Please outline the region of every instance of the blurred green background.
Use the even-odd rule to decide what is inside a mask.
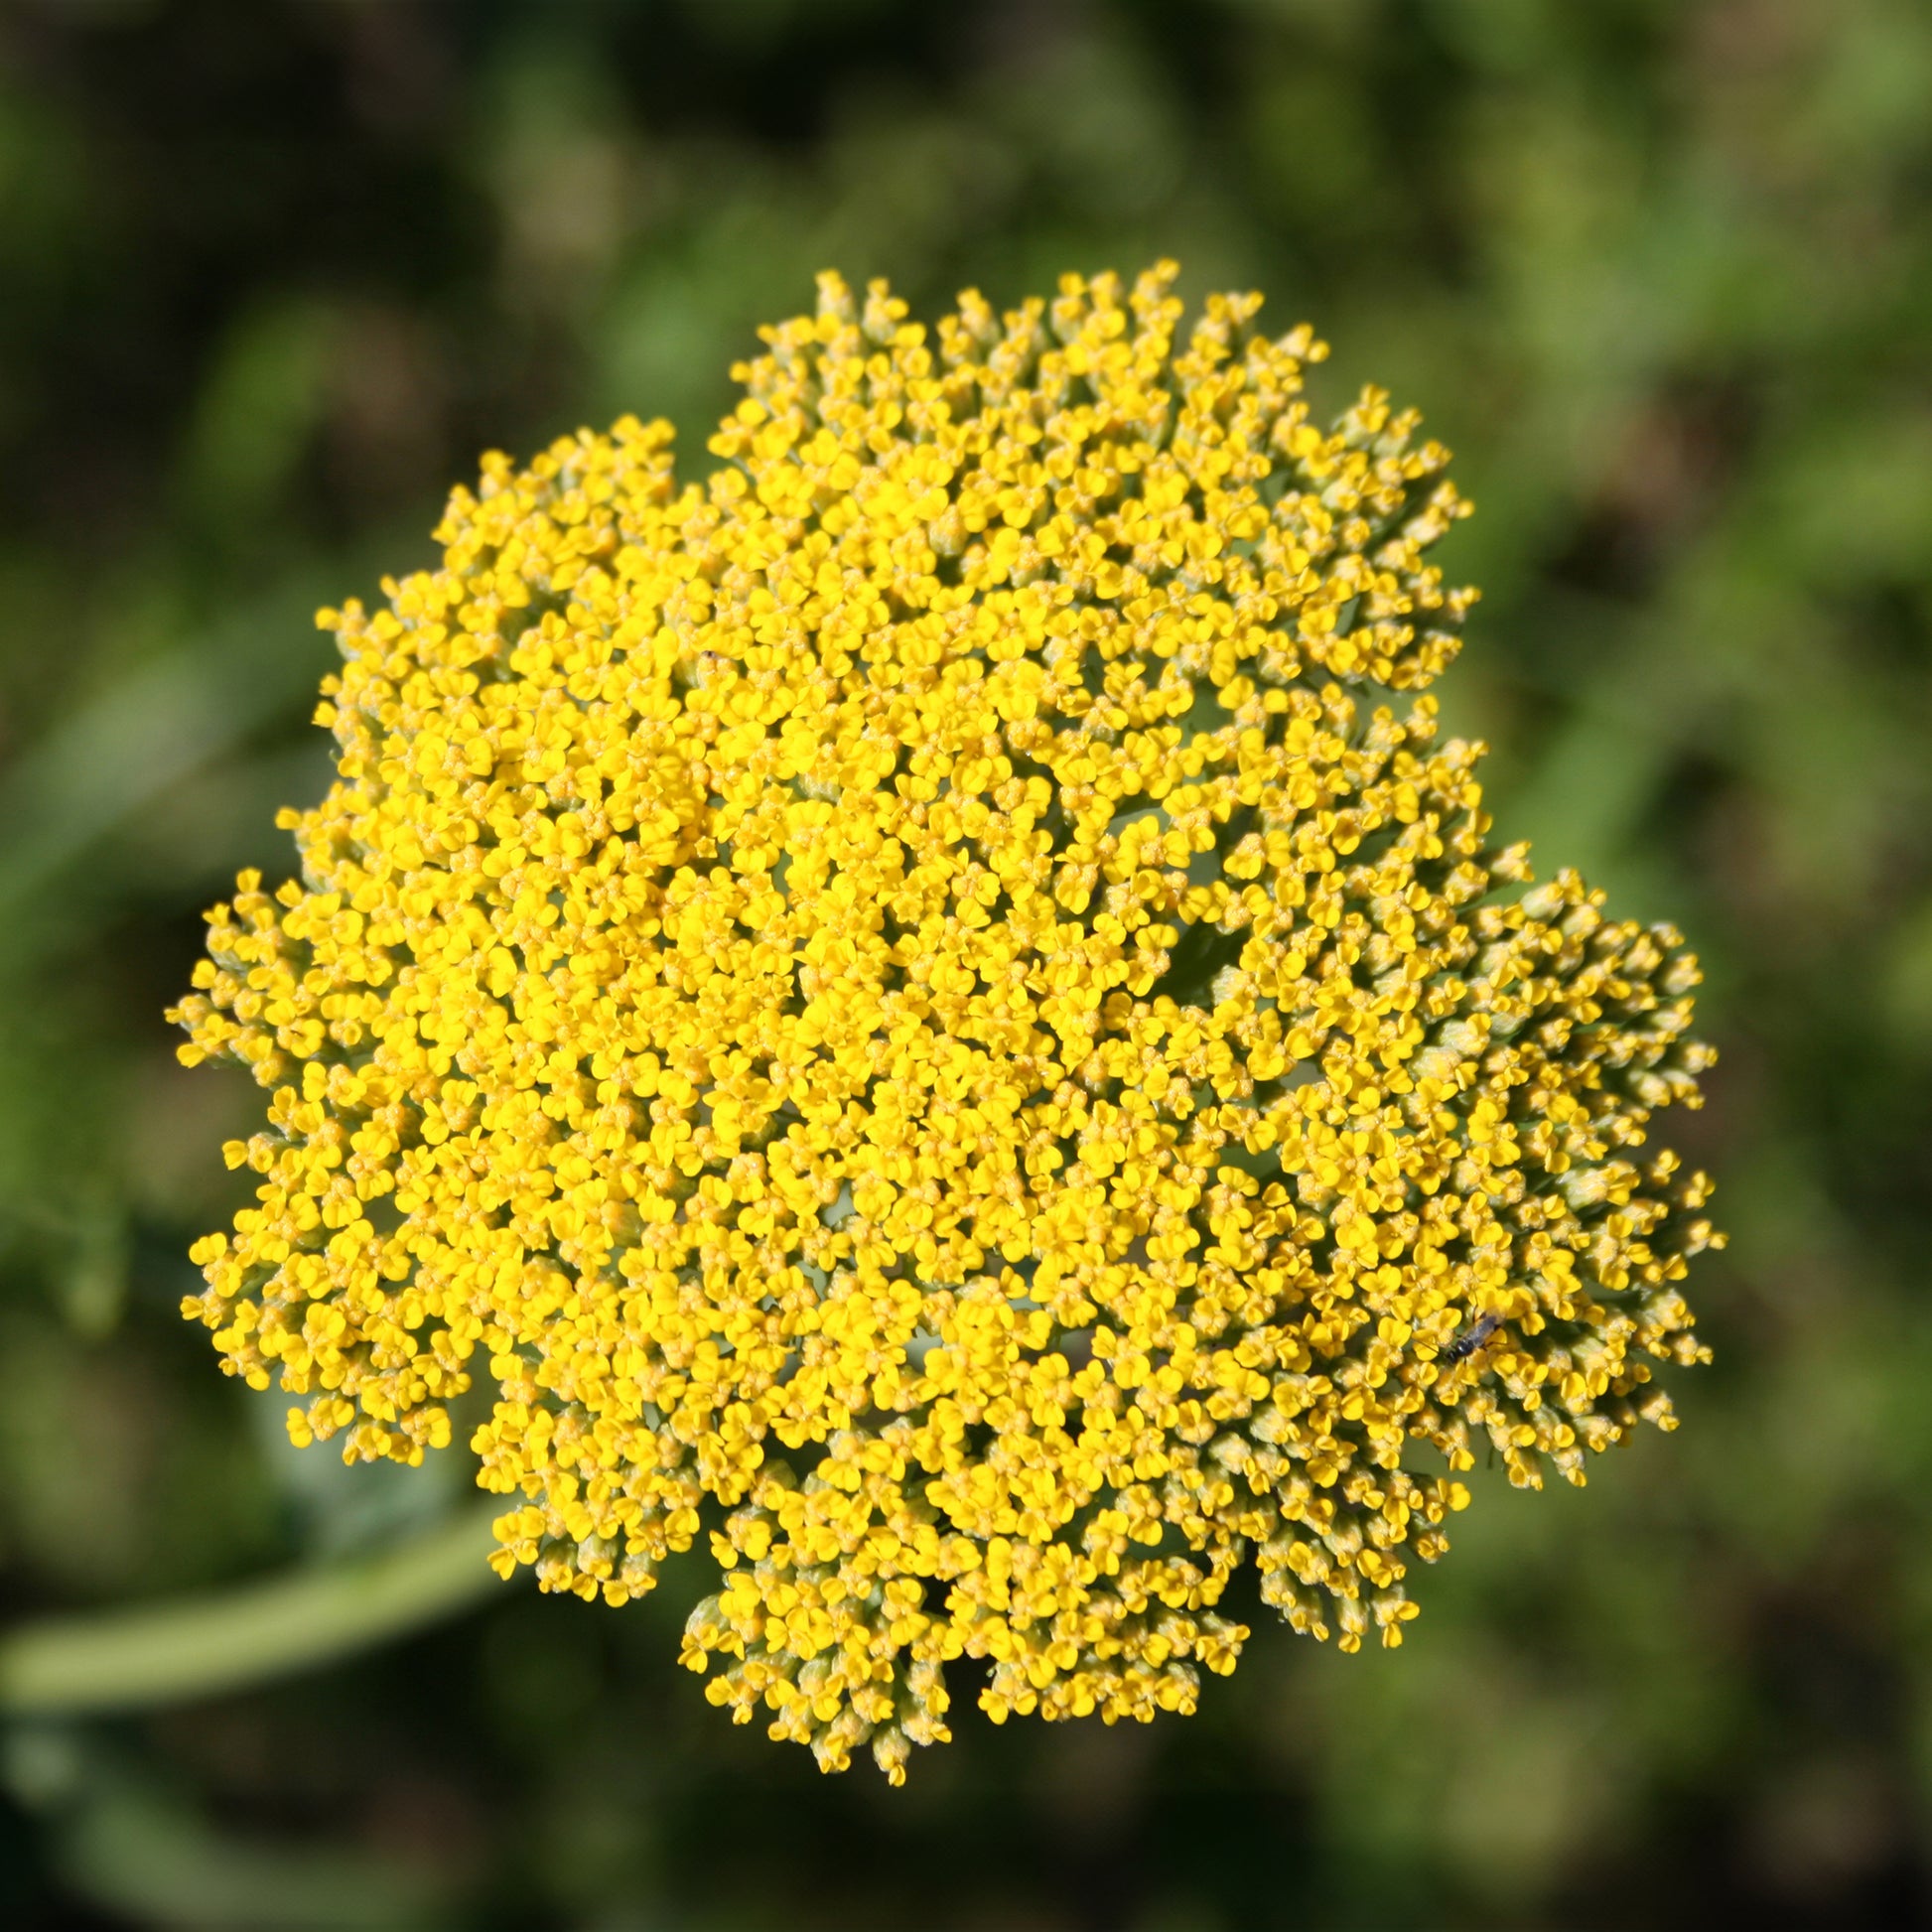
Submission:
[[[984,1932],[1245,1932],[1245,1927],[1891,1926],[1932,1922],[1932,11],[1916,0],[814,0],[8,5],[0,9],[0,1622],[42,1634],[0,1642],[0,1918],[19,1926],[984,1928]],[[188,1243],[241,1197],[216,1151],[256,1104],[239,1072],[182,1072],[160,1009],[186,987],[206,905],[245,863],[289,870],[272,811],[326,784],[325,738],[304,722],[330,653],[309,613],[424,561],[443,493],[486,446],[518,451],[626,410],[671,415],[695,459],[755,324],[807,307],[815,268],[890,275],[928,317],[968,282],[1009,303],[1072,266],[1133,268],[1174,253],[1190,289],[1253,285],[1335,344],[1326,397],[1372,377],[1423,407],[1480,507],[1448,561],[1487,592],[1443,698],[1451,725],[1487,738],[1501,825],[1609,887],[1620,913],[1677,919],[1707,956],[1712,1104],[1669,1136],[1718,1175],[1732,1246],[1692,1280],[1718,1365],[1674,1383],[1686,1426],[1604,1463],[1588,1492],[1519,1496],[1488,1475],[1403,1651],[1345,1659],[1254,1614],[1257,1640],[1196,1719],[1119,1730],[963,1719],[899,1793],[728,1725],[673,1658],[693,1576],[619,1613],[493,1584],[482,1570],[466,1468],[350,1471],[279,1441],[281,1404],[228,1383],[177,1312]],[[56,1655],[77,1616],[183,1599],[185,1619],[112,1642],[234,1666],[279,1646],[311,1667],[139,1710],[86,1710],[117,1695],[93,1652]]]

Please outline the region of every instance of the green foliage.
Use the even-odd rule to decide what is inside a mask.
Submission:
[[[887,274],[924,315],[971,281],[1001,301],[1080,267],[1181,257],[1188,289],[1253,285],[1337,345],[1329,397],[1370,373],[1425,409],[1479,508],[1449,562],[1487,593],[1445,700],[1451,726],[1487,737],[1500,825],[1588,870],[1623,914],[1682,923],[1711,968],[1700,1024],[1725,1049],[1686,1155],[1718,1173],[1733,1248],[1696,1283],[1718,1366],[1679,1389],[1685,1428],[1602,1465],[1587,1496],[1484,1497],[1399,1654],[1339,1659],[1266,1627],[1196,1720],[1129,1731],[960,1726],[960,1742],[897,1795],[863,1773],[832,1783],[705,1708],[656,1600],[617,1613],[505,1589],[428,1635],[142,1716],[12,1719],[0,1899],[15,1921],[250,1926],[598,1924],[1193,1927],[1913,1920],[1932,1888],[1927,1234],[1932,1167],[1932,16],[1911,0],[1205,0],[1085,6],[748,3],[58,7],[45,0],[0,25],[0,1568],[10,1616],[57,1616],[432,1547],[467,1504],[463,1476],[402,1494],[277,1447],[278,1405],[222,1383],[175,1306],[194,1278],[181,1250],[238,1198],[214,1150],[252,1111],[235,1075],[182,1073],[159,1016],[199,950],[199,912],[245,863],[288,869],[271,813],[326,782],[324,739],[305,722],[328,652],[308,614],[424,560],[443,490],[489,445],[519,451],[623,410],[673,415],[692,465],[754,322],[806,306],[815,268]]]

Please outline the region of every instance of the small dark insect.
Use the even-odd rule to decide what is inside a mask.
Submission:
[[[1467,1358],[1483,1345],[1502,1324],[1502,1317],[1493,1311],[1485,1311],[1476,1318],[1467,1329],[1449,1343],[1441,1352],[1439,1359],[1444,1365],[1452,1365]]]

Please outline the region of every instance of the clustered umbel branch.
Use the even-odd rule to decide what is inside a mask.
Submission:
[[[1215,1607],[1244,1560],[1296,1629],[1400,1642],[1409,1562],[1440,1557],[1479,1446],[1529,1487],[1671,1414],[1652,1364],[1703,1359],[1680,1289],[1711,1184],[1646,1144],[1657,1107],[1693,1103],[1708,1051],[1685,1037],[1696,971],[1674,930],[1612,921],[1573,873],[1533,887],[1523,849],[1493,846],[1467,743],[1439,744],[1431,698],[1473,593],[1447,590],[1424,554],[1464,511],[1437,447],[1372,389],[1324,431],[1300,394],[1312,337],[1259,335],[1256,298],[1213,297],[1183,342],[1168,265],[1132,287],[1103,276],[999,317],[975,294],[928,334],[879,285],[861,305],[828,276],[818,314],[767,330],[704,485],[676,485],[663,424],[565,439],[521,472],[499,456],[450,504],[443,567],[385,586],[387,608],[324,613],[346,661],[324,688],[342,778],[295,830],[304,878],[215,908],[183,1057],[236,1056],[271,1092],[266,1129],[227,1153],[261,1176],[256,1203],[196,1248],[208,1288],[188,1302],[235,1375],[294,1394],[293,1436],[411,1463],[450,1439],[449,1407],[485,1365],[496,1401],[474,1439],[484,1486],[506,1495],[498,1566],[615,1605],[651,1587],[663,1559],[705,1540],[723,1573],[684,1643],[712,1698],[842,1768],[862,1742],[897,1782],[911,1745],[946,1737],[948,1661],[986,1659],[988,1712],[1136,1719],[1195,1707],[1199,1670],[1229,1671],[1249,1633]]]

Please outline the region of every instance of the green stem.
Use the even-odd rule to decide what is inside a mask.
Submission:
[[[19,1626],[0,1637],[0,1715],[69,1716],[142,1710],[239,1690],[328,1662],[426,1626],[480,1598],[496,1581],[485,1560],[490,1544],[488,1522],[504,1505],[495,1499],[400,1547],[227,1590],[136,1608],[59,1616]]]

